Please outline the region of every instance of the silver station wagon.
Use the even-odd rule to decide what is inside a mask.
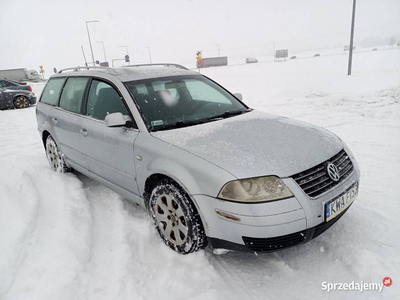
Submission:
[[[209,78],[178,65],[140,65],[114,69],[97,67],[74,68],[62,70],[50,78],[41,96],[36,110],[38,127],[50,166],[54,171],[65,172],[73,169],[100,182],[148,211],[157,231],[166,245],[181,254],[187,254],[209,246],[218,254],[230,250],[249,252],[267,252],[280,250],[304,243],[318,236],[336,222],[347,210],[357,196],[360,176],[359,169],[352,153],[341,139],[327,130],[305,123],[255,111],[242,102],[240,94],[232,94]]]

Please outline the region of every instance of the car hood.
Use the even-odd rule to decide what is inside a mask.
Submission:
[[[322,128],[306,123],[287,118],[270,115],[256,111],[252,111],[242,115],[203,124],[165,131],[159,131],[150,133],[155,137],[200,157],[224,169],[238,178],[245,178],[269,175],[275,175],[281,177],[287,177],[312,167],[325,161],[337,153],[344,147],[336,135]]]

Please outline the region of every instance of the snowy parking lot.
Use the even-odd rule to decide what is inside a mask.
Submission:
[[[175,253],[163,244],[152,225],[147,213],[98,183],[80,174],[58,174],[50,170],[37,129],[34,107],[20,110],[0,111],[0,299],[266,299],[394,299],[400,292],[400,188],[400,49],[358,53],[354,56],[352,76],[347,76],[347,55],[324,56],[276,63],[270,62],[205,69],[200,71],[233,92],[242,92],[245,102],[255,109],[312,123],[332,131],[344,140],[352,150],[360,166],[361,174],[359,196],[349,210],[333,227],[309,243],[280,252],[258,255],[231,252],[220,256],[215,256],[209,248],[186,256]],[[384,277],[391,277],[394,283],[380,291],[323,291],[322,283],[381,283]],[[44,85],[32,85],[38,97]]]

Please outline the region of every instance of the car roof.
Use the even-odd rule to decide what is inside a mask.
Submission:
[[[154,65],[155,66],[147,65],[143,65],[122,67],[118,68],[98,67],[88,67],[90,68],[82,67],[72,68],[61,70],[56,74],[52,75],[51,78],[57,77],[74,76],[97,76],[106,78],[110,78],[110,76],[118,78],[122,82],[134,81],[147,79],[164,77],[175,76],[199,75],[199,73],[189,70],[181,66],[177,67],[172,64],[164,66]],[[66,70],[71,72],[65,72]]]

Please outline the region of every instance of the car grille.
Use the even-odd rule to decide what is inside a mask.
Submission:
[[[244,242],[247,247],[253,251],[258,252],[271,252],[283,249],[300,244],[305,241],[306,237],[306,230],[283,236],[276,237],[270,238],[262,238],[242,237]]]
[[[318,196],[331,189],[340,183],[352,173],[354,169],[353,165],[350,159],[345,150],[341,150],[340,152],[328,160],[314,167],[307,170],[291,176],[309,197],[313,198]],[[327,166],[329,163],[334,164],[339,172],[340,177],[338,181],[334,181],[328,174],[327,170]]]

